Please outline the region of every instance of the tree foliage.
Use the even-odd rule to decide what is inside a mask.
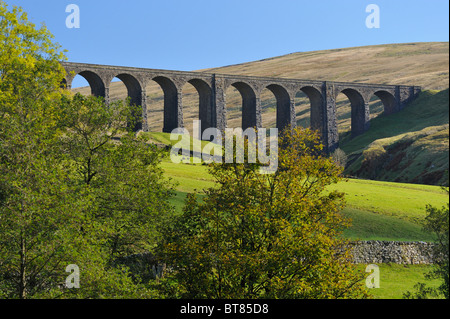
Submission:
[[[348,157],[344,151],[342,149],[338,148],[333,152],[332,157],[333,159],[336,164],[344,168],[345,169],[348,159]]]
[[[58,46],[52,43],[49,31],[44,27],[37,29],[27,19],[27,15],[19,7],[8,11],[5,3],[0,1],[0,187],[2,192],[0,223],[0,269],[2,277],[2,295],[24,298],[40,289],[53,279],[57,268],[64,255],[64,241],[62,233],[56,230],[71,217],[69,211],[65,209],[65,189],[60,183],[64,178],[61,171],[54,169],[56,158],[52,148],[59,133],[58,122],[61,114],[59,106],[55,98],[61,94],[59,87],[64,75],[63,70],[58,61],[63,58]]]
[[[449,205],[448,202],[446,207],[438,208],[428,205],[427,210],[428,214],[426,218],[426,226],[424,228],[436,234],[438,239],[436,249],[434,254],[436,257],[436,261],[437,267],[429,274],[429,278],[438,278],[442,280],[441,285],[437,288],[438,293],[443,295],[447,300],[449,297]],[[448,187],[446,190],[447,194],[449,193]]]
[[[173,210],[168,203],[172,190],[159,165],[164,154],[153,145],[147,144],[146,140],[129,129],[131,122],[138,120],[133,117],[137,108],[121,101],[111,103],[106,108],[102,98],[87,97],[77,94],[71,99],[64,99],[66,115],[65,120],[66,130],[61,139],[61,151],[71,172],[70,186],[75,194],[80,192],[82,200],[80,208],[90,219],[103,228],[99,233],[106,241],[105,246],[109,254],[108,260],[112,261],[116,258],[135,253],[141,253],[151,249],[156,227],[163,217]],[[86,233],[91,225],[85,224],[83,229]],[[96,238],[95,231],[90,237]]]
[[[195,298],[343,298],[364,297],[365,293],[360,284],[362,276],[356,273],[350,261],[350,256],[340,235],[349,222],[339,213],[344,203],[343,194],[335,191],[327,192],[324,187],[340,180],[341,169],[335,165],[331,158],[323,157],[319,137],[307,129],[286,130],[280,138],[279,163],[277,172],[273,174],[258,174],[258,164],[211,164],[210,172],[217,182],[217,187],[208,189],[202,201],[198,201],[195,195],[189,195],[183,213],[173,224],[166,229],[160,249],[160,258],[168,263],[169,270],[161,285],[168,296]]]
[[[64,56],[58,45],[52,42],[52,36],[44,26],[38,29],[28,21],[27,16],[19,7],[9,10],[4,1],[0,2],[0,297],[9,298],[82,297],[90,298],[149,297],[151,292],[129,276],[126,268],[113,267],[113,260],[121,256],[150,250],[155,244],[158,224],[164,215],[170,213],[168,199],[172,193],[170,185],[163,178],[160,167],[161,153],[151,146],[129,129],[129,124],[140,120],[136,116],[136,107],[122,101],[106,105],[103,99],[70,94],[60,88],[65,74],[60,62]],[[66,266],[75,263],[80,269],[81,289],[65,288]]]

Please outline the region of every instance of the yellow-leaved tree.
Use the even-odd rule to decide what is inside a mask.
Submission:
[[[342,168],[336,165],[330,157],[324,157],[318,135],[308,129],[286,129],[279,139],[278,168],[274,174],[259,174],[259,164],[233,163],[212,164],[210,172],[217,182],[217,186],[207,190],[205,197],[199,200],[193,195],[189,196],[182,215],[166,229],[164,239],[160,246],[160,256],[168,265],[168,271],[160,286],[168,297],[198,298],[362,298],[368,295],[362,284],[363,274],[357,272],[351,261],[351,256],[341,235],[342,230],[349,225],[349,221],[340,214],[344,204],[344,193],[326,191],[326,186],[340,181]]]

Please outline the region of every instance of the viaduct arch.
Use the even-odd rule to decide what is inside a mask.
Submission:
[[[105,102],[109,103],[109,89],[112,79],[117,77],[124,83],[132,103],[142,107],[142,122],[134,129],[148,131],[146,89],[146,85],[151,81],[158,83],[164,94],[164,132],[169,132],[178,127],[183,127],[182,87],[188,82],[197,90],[199,98],[199,112],[198,117],[202,122],[202,130],[213,127],[224,131],[227,126],[226,113],[226,89],[231,86],[238,90],[242,98],[242,130],[251,127],[261,127],[261,91],[267,88],[275,96],[277,105],[276,118],[276,125],[278,129],[296,125],[294,97],[300,91],[306,94],[310,101],[311,121],[311,128],[319,131],[326,151],[331,152],[339,146],[336,116],[336,98],[341,92],[347,96],[351,104],[351,135],[356,136],[367,131],[370,125],[369,101],[373,95],[377,96],[383,104],[385,114],[392,114],[402,109],[417,96],[421,89],[417,86],[389,85],[323,81],[218,74],[199,72],[189,72],[77,63],[61,62],[67,73],[64,83],[67,89],[71,89],[72,81],[77,74],[85,78],[90,85],[92,95],[105,97]]]

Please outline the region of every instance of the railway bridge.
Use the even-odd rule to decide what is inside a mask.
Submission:
[[[183,120],[182,87],[188,82],[194,86],[199,96],[199,118],[202,122],[202,129],[214,127],[223,131],[227,126],[226,114],[227,110],[226,91],[228,87],[234,86],[242,96],[242,130],[251,127],[261,127],[262,123],[261,92],[267,87],[276,97],[276,127],[281,130],[289,125],[293,127],[296,125],[296,118],[294,98],[299,91],[303,91],[310,100],[311,128],[320,132],[323,143],[327,152],[331,152],[339,146],[336,113],[336,98],[341,92],[347,96],[351,104],[351,132],[354,137],[368,130],[370,123],[369,101],[373,95],[377,96],[383,104],[385,114],[391,114],[399,111],[417,96],[422,88],[415,86],[391,85],[325,81],[234,75],[128,67],[66,62],[61,62],[67,73],[65,80],[66,87],[70,90],[73,79],[77,74],[85,78],[89,84],[93,95],[104,97],[107,103],[109,99],[110,82],[117,77],[124,83],[132,103],[142,107],[142,122],[137,128],[148,132],[146,86],[149,81],[154,81],[160,85],[164,94],[164,107],[163,132],[169,132],[178,127],[184,127]]]

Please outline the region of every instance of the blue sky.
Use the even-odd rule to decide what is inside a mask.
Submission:
[[[8,5],[22,6],[32,21],[39,25],[44,22],[64,49],[68,50],[68,61],[177,70],[196,70],[257,60],[297,52],[391,43],[449,41],[449,4],[447,0],[308,0],[221,0],[166,0],[162,1],[142,0],[47,0],[43,1],[29,0],[5,0]],[[366,6],[375,3],[380,9],[380,28],[366,28]],[[66,28],[66,19],[69,14],[64,11],[69,4],[77,4],[80,10],[80,28]]]

